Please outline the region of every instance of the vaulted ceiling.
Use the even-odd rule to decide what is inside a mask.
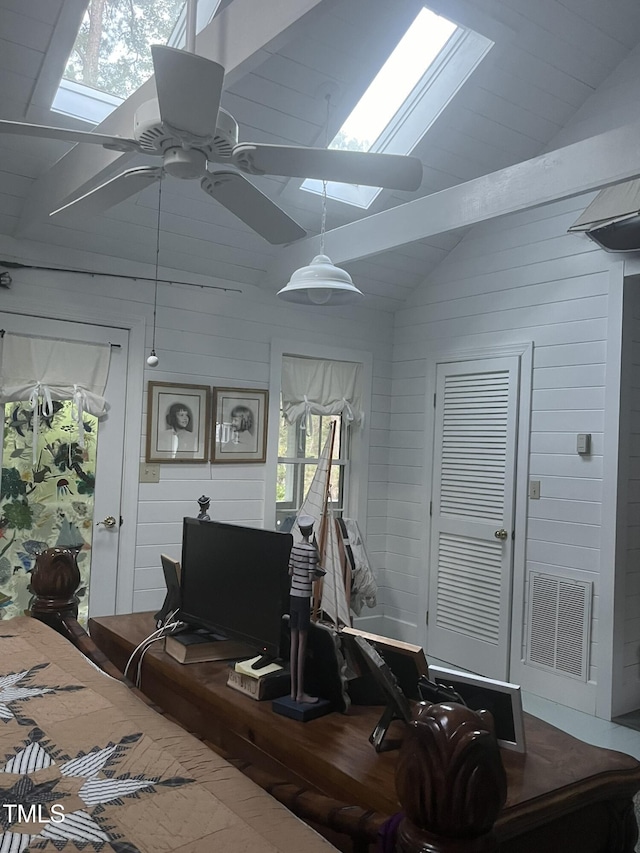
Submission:
[[[539,155],[640,40],[640,6],[633,0],[433,0],[428,7],[485,35],[496,45],[435,121],[414,152],[424,164],[423,184],[416,193],[383,191],[367,212],[329,200],[326,226],[330,230],[469,181]],[[259,0],[232,0],[198,37],[196,51],[222,63],[227,71],[221,106],[238,120],[240,140],[310,146],[323,144],[326,132],[326,91],[332,91],[331,130],[337,129],[423,3],[412,0],[286,0],[266,3]],[[145,263],[155,262],[157,189],[152,188],[96,217],[47,216],[65,197],[127,166],[149,163],[144,157],[114,154],[96,146],[70,146],[59,141],[0,135],[0,234]],[[278,267],[278,257],[294,257],[293,249],[272,246],[200,191],[198,181],[165,180],[162,198],[160,261],[162,269],[273,288],[268,271]],[[87,0],[0,0],[0,118],[72,125],[48,109]],[[344,263],[372,307],[393,312],[466,233],[453,219],[441,232],[375,253],[374,245],[365,258]],[[263,176],[254,182],[313,235],[320,231],[320,199],[299,191],[299,180]],[[134,107],[155,94],[152,80],[103,123],[105,132],[131,136]]]

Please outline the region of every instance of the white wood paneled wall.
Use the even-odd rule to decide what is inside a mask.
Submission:
[[[427,547],[429,485],[427,471],[433,436],[425,434],[425,396],[431,352],[444,346],[465,349],[531,340],[534,344],[533,383],[529,478],[541,480],[541,500],[527,502],[527,567],[570,574],[583,569],[593,577],[595,591],[591,632],[590,683],[581,687],[520,665],[525,635],[525,571],[515,587],[520,597],[514,610],[514,626],[523,621],[512,676],[537,693],[594,713],[599,659],[618,667],[623,657],[626,688],[612,684],[611,703],[617,703],[615,692],[625,693],[626,710],[640,705],[637,655],[640,627],[635,596],[640,594],[640,576],[633,570],[638,528],[630,533],[627,616],[614,625],[613,610],[601,605],[602,583],[608,600],[614,598],[614,567],[601,546],[615,526],[615,507],[603,506],[604,430],[613,413],[606,410],[605,375],[615,372],[615,342],[606,340],[620,318],[609,316],[611,278],[620,272],[620,257],[598,250],[585,237],[569,236],[565,232],[594,196],[590,195],[503,218],[474,228],[396,314],[389,445],[388,553],[381,591],[388,633],[414,640],[422,635],[425,601],[418,600],[422,574],[428,572]],[[585,103],[571,122],[546,146],[550,150],[635,119],[628,109],[640,69],[640,49],[636,48]],[[592,456],[583,459],[574,452],[577,432],[592,433]],[[637,486],[630,489],[629,519],[633,523]],[[599,613],[609,616],[601,626]]]
[[[541,500],[528,503],[527,567],[555,572],[578,569],[589,572],[595,582],[594,613],[598,613],[602,484],[602,460],[609,273],[613,260],[583,237],[565,234],[585,204],[577,199],[526,212],[475,228],[396,315],[389,449],[388,555],[383,598],[388,621],[397,620],[396,633],[406,635],[412,626],[419,637],[426,603],[417,597],[421,574],[426,572],[429,484],[425,480],[433,436],[425,435],[425,394],[432,353],[441,348],[467,350],[530,341],[534,344],[530,462],[529,477],[541,480]],[[578,431],[592,433],[593,453],[587,458],[576,455],[575,442]],[[513,615],[517,623],[525,602],[517,600]],[[547,693],[554,691],[548,684],[558,678],[544,674]],[[593,645],[598,641],[597,617],[593,626]],[[598,679],[592,663],[591,679]],[[522,596],[524,578],[519,578]]]
[[[146,385],[149,380],[221,386],[268,388],[271,339],[287,339],[365,351],[373,354],[372,460],[370,482],[371,529],[377,530],[386,511],[386,485],[383,481],[386,432],[390,392],[391,314],[359,308],[307,309],[278,302],[275,296],[248,285],[240,285],[243,293],[226,293],[207,288],[160,284],[158,288],[156,347],[161,362],[156,370],[145,367],[143,409],[129,414],[140,422],[139,455],[144,460],[146,433]],[[198,514],[197,498],[204,493],[211,496],[211,518],[252,526],[264,526],[264,494],[276,484],[265,481],[266,465],[161,464],[159,484],[139,484],[135,553],[129,555],[135,566],[130,610],[138,611],[158,608],[164,598],[164,583],[160,566],[160,552],[180,559],[183,516]],[[0,304],[9,310],[13,301],[50,306],[63,317],[67,305],[91,317],[115,319],[134,316],[146,318],[145,354],[151,349],[154,284],[150,282],[30,270],[12,270],[13,288],[1,291]],[[0,249],[9,257],[33,264],[66,265],[77,268],[106,269],[104,258],[48,249],[40,245],[0,238]],[[369,544],[373,565],[383,565],[386,540],[375,536]],[[116,261],[110,266],[115,273],[126,270],[128,262]],[[130,263],[133,274],[154,275],[149,270]],[[368,519],[358,519],[364,533]]]

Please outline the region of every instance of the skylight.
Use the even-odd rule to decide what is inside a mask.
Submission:
[[[456,29],[456,25],[424,8],[418,15],[380,70],[329,146],[331,148],[343,148],[342,139],[357,142],[357,150],[369,150],[416,85]]]
[[[365,92],[328,147],[364,151],[409,154],[493,44],[489,39],[455,24],[425,7],[418,14]],[[327,182],[327,195],[337,200],[367,208],[380,192],[380,188],[364,187]],[[303,189],[320,194],[322,190],[322,181],[307,179],[301,185]]]
[[[100,122],[151,76],[153,72],[150,45],[156,43],[179,47],[185,45],[186,0],[90,0],[51,109],[95,124]],[[222,0],[201,0],[197,5],[197,32],[207,25],[221,4]]]

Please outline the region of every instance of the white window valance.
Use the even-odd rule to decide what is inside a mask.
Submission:
[[[40,413],[49,418],[53,413],[53,401],[73,400],[73,416],[78,428],[77,438],[79,446],[84,447],[83,413],[87,412],[98,417],[106,413],[108,405],[104,397],[109,368],[111,348],[109,344],[91,344],[14,334],[7,332],[0,339],[0,403],[27,401],[32,409],[34,438],[33,444],[34,462],[37,449],[37,439]]]
[[[350,423],[361,423],[363,417],[362,406],[362,365],[358,363],[288,356],[283,356],[281,388],[284,417],[290,425],[303,418],[303,428],[310,432],[310,418],[311,414],[328,415],[340,414]]]

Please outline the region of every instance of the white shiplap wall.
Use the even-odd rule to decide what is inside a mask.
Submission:
[[[597,615],[600,563],[604,398],[611,258],[584,238],[565,233],[585,204],[579,198],[514,215],[473,229],[397,316],[390,442],[388,555],[385,576],[385,613],[395,634],[421,636],[425,601],[419,600],[420,576],[426,571],[429,484],[426,480],[432,436],[426,433],[425,394],[429,375],[437,350],[467,350],[531,341],[534,345],[529,477],[541,480],[541,501],[529,502],[525,568],[560,573],[587,572],[595,584],[594,611]],[[518,681],[548,695],[566,698],[566,691],[572,689],[577,706],[594,709],[593,686],[566,684],[564,679],[518,667]],[[574,450],[577,432],[592,433],[593,451],[588,458],[578,456]],[[513,585],[524,596],[524,565]],[[516,601],[513,618],[518,622],[524,601]],[[597,679],[594,648],[590,676]],[[593,644],[598,636],[596,617],[593,627]]]
[[[144,368],[144,389],[149,380],[222,386],[269,388],[270,342],[276,339],[299,342],[302,355],[309,343],[346,348],[373,354],[370,493],[371,529],[376,530],[382,525],[386,509],[385,459],[389,401],[392,322],[390,314],[357,308],[311,310],[281,303],[272,295],[249,285],[240,285],[243,293],[226,293],[209,288],[162,284],[158,288],[156,348],[161,362],[157,369]],[[179,559],[183,516],[197,514],[197,499],[203,492],[211,496],[211,518],[253,526],[271,526],[264,518],[264,494],[276,485],[266,481],[268,470],[266,465],[161,464],[159,484],[139,484],[135,551],[127,558],[135,563],[134,587],[128,608],[137,611],[157,608],[162,603],[164,586],[159,558],[161,551]],[[12,270],[13,288],[0,291],[0,307],[10,310],[13,302],[28,302],[34,306],[45,305],[64,318],[66,305],[97,320],[108,317],[111,325],[117,325],[117,318],[146,317],[145,355],[151,349],[154,283],[31,270]],[[122,272],[129,268],[132,274],[153,275],[152,269],[118,260],[105,263],[104,257],[45,248],[41,245],[0,238],[0,255],[25,263]],[[139,456],[144,459],[146,419],[146,392],[141,410],[127,414],[140,423]],[[387,542],[376,536],[368,543],[373,562],[379,564]],[[360,519],[361,528],[366,531],[368,519]],[[365,611],[363,615],[375,617],[374,611]]]
[[[611,474],[617,467],[617,404],[621,310],[614,291],[621,289],[622,259],[594,248],[587,238],[567,235],[566,230],[594,197],[590,195],[503,218],[474,228],[397,314],[393,366],[393,388],[389,460],[396,460],[389,474],[389,550],[384,593],[387,632],[414,639],[423,635],[422,615],[427,602],[418,599],[428,568],[428,462],[432,437],[426,433],[425,388],[434,350],[479,347],[526,341],[534,342],[529,478],[541,480],[541,500],[527,503],[526,567],[594,579],[593,621],[591,626],[590,683],[583,685],[521,665],[526,566],[515,579],[513,678],[541,695],[605,716],[617,705],[625,710],[640,706],[640,681],[637,677],[638,622],[633,603],[622,601],[615,573],[626,575],[626,592],[631,598],[640,592],[640,580],[633,569],[638,550],[628,551],[629,562],[616,563],[613,552],[616,506]],[[636,48],[582,106],[572,121],[546,146],[550,150],[635,120],[630,108],[640,72],[640,49]],[[577,432],[592,433],[592,456],[583,459],[574,452]],[[626,680],[611,681],[611,671],[620,669],[623,657]],[[414,451],[412,471],[402,464],[407,447]]]

